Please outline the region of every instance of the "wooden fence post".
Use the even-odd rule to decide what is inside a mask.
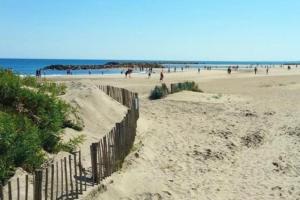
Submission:
[[[67,164],[67,160],[65,156],[64,159],[64,167],[65,181],[65,187],[67,200],[69,198],[68,183],[68,179]]]
[[[3,189],[3,187],[1,183],[0,184],[0,200],[4,200]]]
[[[75,152],[74,155],[74,165],[75,179],[75,192],[76,190],[75,198],[79,199],[78,198],[78,182],[77,178],[78,180],[77,169],[77,160],[76,153],[78,152]]]
[[[74,192],[73,185],[73,181],[72,166],[72,162],[71,155],[69,155],[69,169],[70,183],[70,191],[71,199],[73,199]]]
[[[11,183],[9,180],[8,185],[8,194],[9,200],[12,200],[12,192]]]
[[[47,200],[48,196],[48,176],[49,172],[48,174],[48,168],[46,168],[46,172],[45,176],[46,174],[45,179],[46,177],[45,184],[45,200]]]
[[[79,152],[79,156],[78,154],[79,158],[78,156],[79,162],[79,170],[80,184],[80,194],[82,194],[83,193],[82,180],[83,175],[82,177],[83,174],[82,173],[82,169],[81,154],[81,149]]]
[[[92,143],[92,145],[90,147],[91,158],[92,172],[92,177],[93,183],[98,183],[98,177],[97,162],[97,143]]]
[[[35,170],[34,183],[34,200],[41,200],[42,198],[42,185],[43,171],[41,170]]]
[[[20,182],[18,177],[17,180],[17,200],[20,200]]]
[[[50,189],[50,199],[53,200],[54,198],[54,164],[52,164],[51,167],[51,181],[50,186],[51,184]]]
[[[28,175],[26,175],[25,180],[25,200],[28,200]]]

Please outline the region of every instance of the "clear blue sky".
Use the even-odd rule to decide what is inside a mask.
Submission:
[[[70,58],[113,59],[192,60],[300,60],[300,0],[295,0],[0,0],[0,58]]]

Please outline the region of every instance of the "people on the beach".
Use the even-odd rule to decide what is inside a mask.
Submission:
[[[131,73],[134,71],[132,69],[128,69],[125,73],[125,78],[127,78],[127,77],[131,78]]]
[[[160,81],[162,82],[164,78],[163,69],[160,73]]]
[[[266,69],[266,73],[268,76],[269,71],[269,67],[267,67]]]
[[[230,76],[231,72],[231,67],[229,66],[227,70],[227,71]]]
[[[68,68],[67,71],[67,75],[72,75],[71,68]]]
[[[200,73],[200,66],[198,69],[198,73]]]
[[[288,66],[288,70],[292,69],[291,68],[291,66]]]
[[[148,73],[148,79],[151,78],[151,70],[149,70]]]
[[[254,73],[257,74],[257,67],[254,68]]]
[[[36,70],[36,77],[39,78],[41,77],[41,69],[37,69],[39,70]]]

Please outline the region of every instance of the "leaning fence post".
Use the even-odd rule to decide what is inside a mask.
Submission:
[[[28,200],[28,175],[26,175],[25,180],[25,200]]]
[[[92,143],[92,145],[90,147],[91,157],[92,173],[92,177],[93,183],[98,183],[98,177],[97,162],[97,143]]]
[[[1,183],[0,184],[0,200],[4,200],[3,189],[3,187]]]
[[[54,164],[52,164],[51,167],[51,180],[50,195],[50,199],[53,200],[54,198]]]
[[[18,177],[17,180],[17,200],[20,200],[20,182]]]
[[[34,200],[41,200],[42,198],[42,180],[43,174],[42,170],[35,170],[34,185]]]
[[[11,183],[9,180],[8,185],[8,194],[9,200],[12,200],[12,192]]]

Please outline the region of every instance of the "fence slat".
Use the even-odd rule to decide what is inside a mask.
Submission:
[[[25,200],[28,200],[28,175],[26,175],[25,178]]]
[[[75,198],[78,199],[78,182],[77,178],[78,180],[77,171],[77,160],[76,151],[74,154],[74,165],[75,179],[75,189],[76,193],[75,194]]]
[[[64,158],[64,168],[65,172],[64,170],[65,178],[65,184],[66,196],[67,200],[69,197],[68,184],[68,180],[67,165],[67,160],[65,156]]]
[[[43,171],[41,170],[35,170],[34,185],[34,200],[41,200],[42,198],[42,187]]]
[[[12,200],[12,192],[11,183],[9,180],[8,185],[8,194],[9,200]]]
[[[81,151],[79,151],[79,169],[80,183],[80,194],[84,193],[83,192],[82,181],[83,176],[82,175],[82,168],[81,155]]]
[[[69,155],[69,168],[70,182],[70,195],[72,200],[73,198],[74,191],[73,188],[73,181],[72,168],[72,164],[71,155]]]
[[[61,159],[61,199],[63,199],[64,191],[64,183],[63,185],[64,181],[63,179],[64,179],[63,173],[64,175],[63,170],[63,159]]]
[[[47,200],[48,196],[48,168],[46,168],[46,170],[45,174],[46,172],[45,177],[46,177],[45,184],[45,200]]]
[[[18,177],[17,180],[17,200],[20,200],[20,182]]]
[[[59,174],[58,162],[56,162],[56,199],[58,199],[59,185],[59,177],[58,172]]]
[[[54,164],[52,164],[51,167],[51,176],[50,191],[50,199],[53,200],[54,198]]]
[[[0,200],[4,200],[3,187],[1,183],[0,184]]]

